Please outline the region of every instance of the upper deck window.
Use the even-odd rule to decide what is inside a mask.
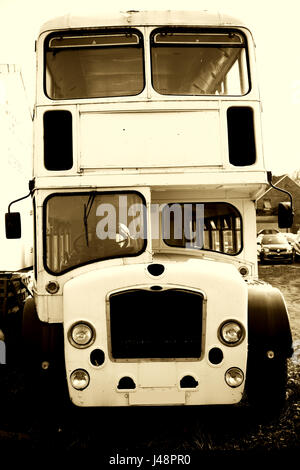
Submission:
[[[110,31],[108,32],[100,31],[68,34],[63,32],[50,35],[46,41],[45,52],[45,92],[50,99],[71,99],[126,96],[136,95],[142,92],[144,85],[143,37],[138,30],[118,31]]]
[[[155,90],[159,93],[165,95],[229,95],[238,96],[245,95],[249,90],[249,84],[246,49],[246,39],[240,31],[234,30],[192,30],[177,28],[156,30],[152,33],[151,42],[152,74],[152,83]]]

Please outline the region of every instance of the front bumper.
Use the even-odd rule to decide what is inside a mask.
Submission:
[[[292,260],[293,258],[293,254],[291,253],[274,253],[270,252],[272,253],[265,253],[261,255],[261,259],[265,261],[272,260]]]

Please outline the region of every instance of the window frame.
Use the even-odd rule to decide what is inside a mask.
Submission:
[[[54,101],[86,100],[105,99],[111,99],[113,98],[118,99],[138,96],[143,93],[146,87],[147,79],[146,80],[145,47],[145,39],[143,33],[137,28],[131,27],[125,28],[127,27],[119,28],[113,27],[111,28],[89,28],[77,30],[78,29],[66,30],[59,30],[52,32],[45,37],[43,48],[43,90],[44,94],[49,100]],[[139,44],[135,45],[131,45],[125,44],[121,46],[119,45],[107,45],[91,46],[92,48],[105,49],[120,47],[125,47],[142,48],[142,59],[143,87],[138,93],[131,94],[87,97],[79,97],[53,98],[48,94],[47,85],[47,54],[51,49],[49,45],[52,39],[60,35],[64,37],[84,36],[103,35],[108,34],[106,35],[123,34],[131,34],[139,36]],[[69,49],[75,50],[80,49],[88,49],[88,46],[84,46],[78,47],[70,46]],[[69,48],[56,48],[58,50],[67,50]]]
[[[210,252],[214,253],[218,255],[225,255],[234,257],[240,255],[244,248],[243,239],[243,234],[244,230],[243,223],[243,219],[240,210],[234,205],[228,202],[220,201],[205,201],[181,202],[183,201],[175,202],[174,201],[166,203],[166,207],[168,205],[179,204],[183,206],[185,204],[203,204],[204,206],[208,204],[223,204],[229,206],[233,208],[233,212],[235,212],[240,221],[240,226],[238,230],[240,233],[240,248],[237,252],[233,253],[229,253],[215,250],[207,248],[200,248],[180,246],[172,245],[166,241],[167,240],[163,237],[163,233],[161,231],[161,237],[162,241],[167,247],[172,249],[189,250],[193,250],[197,252]],[[219,231],[216,227],[216,230],[210,231],[213,233],[219,233],[219,239],[221,234],[222,238],[224,238],[224,234],[223,232],[227,230],[222,227]],[[205,229],[203,232],[203,245],[204,241],[205,235],[204,237]],[[160,217],[163,217],[163,210]]]
[[[125,191],[97,191],[87,191],[61,192],[52,193],[44,199],[42,209],[42,239],[43,253],[42,257],[44,270],[50,274],[56,276],[61,276],[68,272],[78,268],[84,266],[94,263],[112,259],[135,257],[139,256],[147,250],[148,240],[147,204],[144,195],[138,191],[133,190]],[[49,200],[55,197],[88,196],[93,192],[97,195],[117,195],[136,194],[140,199],[145,211],[144,216],[145,224],[145,232],[147,235],[143,240],[143,245],[140,251],[136,253],[130,254],[110,256],[103,258],[95,258],[82,263],[77,264],[58,272],[50,269],[47,264],[47,205]]]
[[[245,33],[241,30],[235,27],[225,28],[220,27],[220,28],[213,27],[209,28],[200,26],[199,27],[179,26],[167,26],[159,27],[151,31],[150,36],[150,52],[149,50],[151,66],[151,85],[153,90],[160,96],[179,96],[199,98],[208,97],[223,98],[238,97],[240,98],[248,95],[252,90],[251,72],[250,65],[248,40]],[[245,63],[247,68],[246,72],[248,83],[248,88],[246,92],[242,94],[218,94],[220,95],[212,94],[172,94],[168,93],[162,94],[154,87],[153,72],[153,68],[152,47],[170,47],[173,45],[167,43],[155,44],[154,37],[156,34],[163,32],[190,33],[205,33],[210,34],[219,33],[223,34],[234,33],[241,35],[243,38],[244,42],[242,46],[231,43],[230,47],[235,48],[245,48]],[[176,44],[177,47],[199,47],[199,45],[185,44]],[[218,43],[213,44],[201,45],[201,47],[214,48],[218,47]]]

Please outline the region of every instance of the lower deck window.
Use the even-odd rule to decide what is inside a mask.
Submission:
[[[132,256],[136,256],[144,251],[146,244],[146,219],[145,204],[142,195],[136,192],[90,192],[53,194],[47,198],[44,204],[44,265],[50,273],[61,274],[78,266],[105,259]]]
[[[196,203],[176,203],[168,204],[163,208],[162,215],[162,229],[164,242],[169,246],[183,248],[193,248],[201,250],[209,250],[231,255],[237,255],[241,250],[242,246],[241,217],[239,211],[233,206],[227,203],[217,202]]]

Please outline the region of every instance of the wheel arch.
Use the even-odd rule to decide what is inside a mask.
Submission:
[[[275,288],[269,284],[265,283],[259,283],[248,286],[248,348],[249,354],[254,354],[255,356],[266,355],[268,351],[273,351],[276,356],[287,358],[291,356],[293,352],[292,343],[292,336],[287,308],[282,294],[279,289]]]
[[[37,363],[41,364],[44,361],[49,362],[50,365],[54,364],[57,365],[63,360],[64,356],[63,324],[55,323],[51,324],[40,320],[37,313],[35,301],[33,297],[29,297],[25,303],[23,312],[22,329],[22,343],[24,355],[30,366]]]

